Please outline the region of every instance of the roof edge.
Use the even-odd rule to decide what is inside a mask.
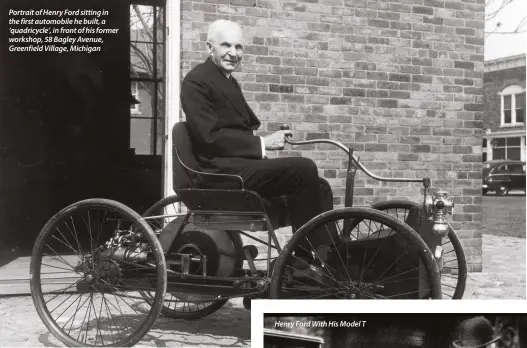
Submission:
[[[520,54],[518,55],[511,56],[490,60],[484,62],[484,71],[487,72],[503,70],[512,68],[521,67],[526,67],[526,54]]]

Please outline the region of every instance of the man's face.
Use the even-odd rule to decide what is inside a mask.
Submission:
[[[225,27],[220,29],[215,37],[211,41],[207,42],[209,53],[211,53],[212,59],[217,66],[223,71],[226,76],[229,76],[239,65],[242,59],[243,54],[242,35],[239,29],[231,27]]]

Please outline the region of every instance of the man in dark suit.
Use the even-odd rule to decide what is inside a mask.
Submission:
[[[292,135],[292,131],[278,131],[264,137],[255,136],[253,132],[260,126],[260,122],[245,100],[238,82],[231,74],[239,65],[243,57],[242,31],[238,25],[229,21],[220,20],[211,24],[208,34],[207,45],[210,56],[207,60],[190,71],[183,80],[181,90],[181,100],[201,170],[210,172],[234,174],[241,176],[247,189],[252,190],[265,197],[277,197],[281,195],[289,195],[293,197],[290,205],[293,227],[298,228],[315,216],[326,210],[332,209],[332,194],[325,201],[321,202],[320,181],[316,164],[310,159],[299,157],[266,159],[266,152],[284,148],[286,136]],[[331,240],[326,232],[318,241],[310,240],[318,246],[318,253],[324,258]],[[214,187],[221,184],[200,182],[202,186]]]

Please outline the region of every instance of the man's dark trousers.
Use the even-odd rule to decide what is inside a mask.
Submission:
[[[333,206],[331,190],[326,181],[320,180],[316,164],[311,159],[300,157],[289,157],[287,158],[280,158],[257,160],[251,161],[250,165],[235,172],[244,179],[246,188],[254,191],[265,197],[277,197],[281,195],[289,195],[290,211],[293,228],[298,229],[313,217],[324,211],[332,210]],[[309,238],[312,243],[319,244],[323,242],[328,245],[327,235],[321,236],[317,234],[322,240],[315,239],[315,234],[310,234]]]

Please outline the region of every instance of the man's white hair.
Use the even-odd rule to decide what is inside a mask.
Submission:
[[[241,34],[242,30],[242,29],[240,25],[232,21],[228,20],[221,19],[213,22],[209,27],[207,37],[207,41],[213,42],[214,40],[217,36],[220,31],[225,30],[239,30]]]

